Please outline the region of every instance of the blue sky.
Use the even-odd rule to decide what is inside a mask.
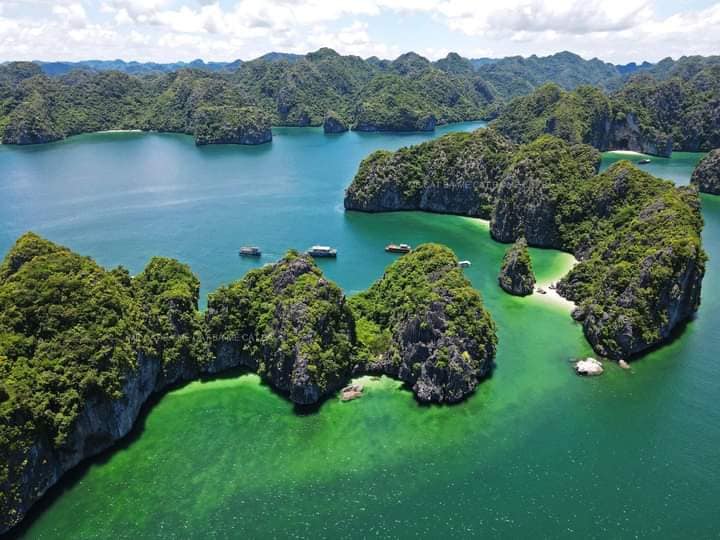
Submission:
[[[393,58],[410,49],[435,60],[453,50],[467,57],[549,54],[563,50],[618,63],[646,60],[656,61],[667,56],[720,54],[720,2],[701,0],[674,1],[622,0],[504,0],[500,3],[475,0],[43,0],[0,0],[0,60],[31,60],[126,59],[152,61],[251,59],[271,50],[302,53],[327,45],[345,54]]]

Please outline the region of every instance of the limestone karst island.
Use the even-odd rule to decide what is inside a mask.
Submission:
[[[492,538],[711,539],[720,535],[720,76],[720,2],[659,0],[474,3],[459,1],[111,0],[26,0],[0,3],[0,537],[16,539],[387,538]]]

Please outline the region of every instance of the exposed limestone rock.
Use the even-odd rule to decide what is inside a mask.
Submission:
[[[528,251],[527,242],[524,237],[521,237],[508,249],[504,257],[500,273],[498,277],[499,285],[508,293],[519,296],[525,296],[533,293],[535,283],[535,278],[532,267],[532,263]]]
[[[333,111],[329,111],[326,115],[323,124],[324,133],[332,134],[345,132],[348,131],[348,126],[346,122],[338,115]]]
[[[694,171],[691,178],[691,183],[698,188],[700,192],[716,195],[720,195],[720,149],[715,149],[702,159]]]

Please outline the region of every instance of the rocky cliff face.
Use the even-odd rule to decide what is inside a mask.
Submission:
[[[28,101],[19,106],[8,118],[8,122],[2,135],[2,143],[7,144],[25,145],[52,142],[64,138],[64,134],[50,117],[47,106],[44,100],[37,96],[34,100]]]
[[[543,136],[532,143],[520,147],[515,153],[513,164],[504,173],[497,192],[491,218],[491,234],[495,240],[508,243],[524,236],[530,245],[566,250],[562,240],[557,217],[559,195],[567,190],[574,182],[589,179],[597,172],[600,162],[600,153],[586,145],[570,145],[554,137]]]
[[[673,150],[673,141],[672,136],[653,133],[652,130],[641,130],[636,113],[627,113],[623,120],[616,119],[609,123],[609,128],[608,132],[604,138],[608,140],[607,145],[597,147],[602,150],[629,150],[662,157],[670,157]]]
[[[82,461],[103,451],[128,434],[135,422],[144,403],[155,390],[160,364],[157,360],[138,355],[138,369],[127,373],[122,388],[122,398],[112,400],[98,395],[84,403],[67,439],[67,444],[58,447],[43,434],[38,433],[30,447],[23,451],[18,450],[7,453],[3,450],[3,456],[13,472],[0,487],[7,496],[9,504],[1,509],[6,517],[0,520],[0,533],[5,532],[20,521],[36,501],[68,471]]]
[[[330,134],[339,133],[343,132],[348,131],[348,126],[346,122],[335,113],[333,111],[329,111],[326,115],[323,124],[324,133]]]
[[[404,210],[420,210],[489,218],[500,179],[509,161],[513,145],[493,130],[479,130],[472,133],[458,133],[393,153],[382,151],[374,153],[363,161],[355,178],[346,192],[344,203],[346,209],[373,212]]]
[[[593,242],[577,252],[582,260],[558,283],[558,292],[579,305],[572,317],[581,321],[587,339],[599,354],[616,359],[636,356],[668,340],[681,324],[691,318],[698,308],[706,257],[701,245],[702,221],[697,193],[686,188],[678,188],[658,180],[626,163],[619,163],[596,178],[596,186],[607,186],[605,193],[615,190],[615,194],[605,199],[592,191],[586,195],[595,201],[595,210],[608,214],[604,220],[590,214],[584,225],[578,224],[578,230],[593,230]],[[617,215],[626,215],[624,220],[615,219]]]
[[[394,132],[425,132],[434,131],[437,124],[437,118],[432,114],[418,115],[416,111],[396,111],[396,115],[389,117],[375,113],[375,111],[368,111],[361,108],[356,115],[356,119],[352,129],[356,131],[367,132],[383,132],[387,131]]]
[[[479,294],[474,290],[457,265],[457,259],[449,249],[435,244],[424,244],[390,265],[382,278],[367,291],[351,299],[352,305],[358,319],[358,327],[364,329],[360,337],[366,369],[386,374],[404,381],[413,391],[417,399],[422,402],[453,403],[465,399],[491,370],[497,341],[494,323],[484,308]]]
[[[700,192],[716,195],[720,195],[720,149],[715,149],[708,154],[698,165],[692,174],[691,183],[697,187]]]
[[[700,237],[702,226],[697,195],[650,176],[625,161],[598,175],[600,152],[587,145],[569,144],[548,134],[517,148],[507,143],[506,151],[492,152],[487,144],[477,145],[477,135],[452,141],[442,137],[433,143],[392,153],[384,152],[373,155],[364,162],[346,193],[345,208],[369,211],[421,210],[491,217],[490,231],[494,239],[512,243],[523,235],[529,244],[572,252],[582,262],[562,281],[559,292],[581,306],[574,315],[583,320],[586,337],[598,353],[618,358],[634,356],[669,339],[671,333],[697,310],[705,260]],[[459,195],[453,184],[433,183],[434,178],[463,178],[457,171],[476,170],[476,164],[489,164],[492,157],[497,167],[483,169],[483,176],[473,173],[475,178],[489,178],[481,195],[472,191]],[[516,290],[511,278],[506,280],[508,290]],[[455,159],[447,160],[450,146]]]
[[[213,370],[240,365],[256,371],[273,386],[287,395],[295,403],[305,405],[314,403],[340,388],[347,381],[352,369],[352,349],[355,343],[354,322],[343,294],[337,286],[324,279],[311,258],[291,252],[283,259],[274,265],[250,272],[243,280],[212,294],[208,302],[207,321],[216,358],[209,369]]]
[[[498,278],[499,286],[508,293],[519,296],[525,296],[530,294],[534,291],[535,279],[526,241],[524,237],[520,237],[507,251],[504,257]]]

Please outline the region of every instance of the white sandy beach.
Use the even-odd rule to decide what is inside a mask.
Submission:
[[[608,151],[608,153],[633,156],[644,156],[645,154],[639,152],[627,150],[610,150],[612,151]]]
[[[559,295],[557,291],[550,288],[550,285],[556,283],[565,275],[570,271],[570,269],[578,263],[577,259],[572,258],[570,264],[564,268],[555,276],[549,279],[536,283],[535,292],[529,297],[545,303],[549,303],[566,309],[570,312],[577,306],[572,302]],[[542,294],[537,292],[539,288],[542,288],[546,294]]]

